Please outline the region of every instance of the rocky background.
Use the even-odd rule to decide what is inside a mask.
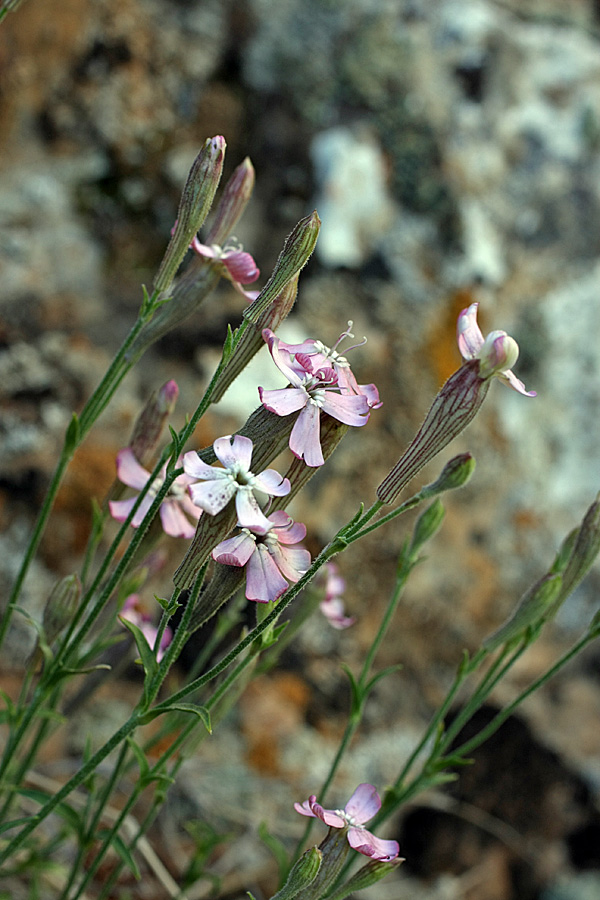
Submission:
[[[188,166],[207,135],[223,134],[228,142],[226,175],[248,154],[258,172],[255,196],[237,234],[267,277],[288,231],[316,205],[324,224],[315,256],[302,275],[292,330],[332,343],[350,318],[370,342],[354,354],[360,382],[377,382],[384,405],[364,429],[354,431],[296,504],[295,515],[307,524],[313,553],[373,493],[418,426],[436,390],[460,362],[453,335],[458,312],[477,298],[483,330],[505,328],[522,347],[516,373],[539,396],[531,401],[495,383],[479,419],[418,481],[434,478],[444,459],[469,448],[479,462],[470,486],[448,499],[445,525],[413,580],[378,664],[402,664],[403,670],[382,682],[335,787],[340,804],[360,781],[389,784],[445,689],[464,646],[472,649],[503,620],[527,586],[545,571],[563,535],[578,522],[599,488],[598,413],[600,386],[600,4],[594,0],[81,0],[28,0],[0,25],[0,442],[0,566],[3,584],[11,582],[73,408],[80,409],[136,317],[142,283],[150,284],[164,248]],[[523,708],[451,789],[418,801],[394,827],[407,860],[399,875],[371,892],[379,900],[584,900],[600,895],[600,678],[598,649],[590,651]],[[255,832],[261,818],[286,839],[301,833],[289,803],[314,791],[326,772],[348,709],[341,659],[357,669],[392,584],[396,556],[407,525],[397,523],[340,560],[355,628],[340,635],[315,622],[286,657],[283,668],[250,687],[235,719],[222,727],[185,771],[185,795],[175,790],[160,829],[163,863],[177,880],[195,843],[181,823],[210,821],[238,836],[233,850],[217,853],[213,865],[230,896],[268,896],[274,865]],[[37,615],[55,578],[74,569],[88,537],[90,497],[101,497],[114,478],[114,459],[144,398],[164,381],[175,377],[182,391],[173,424],[181,425],[218,357],[227,321],[240,320],[239,296],[222,287],[199,314],[150,350],[75,459],[26,591],[26,605]],[[507,701],[576,637],[598,607],[599,575],[594,571],[495,700]],[[257,402],[254,379],[245,379],[203,423],[197,440],[204,445],[241,423]],[[88,723],[78,718],[43,774],[60,779],[77,762]],[[128,694],[124,684],[92,703],[93,731],[112,730]],[[131,896],[171,896],[147,859],[148,875]],[[28,636],[23,627],[2,665],[9,686]]]

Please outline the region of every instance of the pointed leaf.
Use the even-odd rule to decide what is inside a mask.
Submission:
[[[154,677],[158,667],[154,653],[140,628],[132,622],[122,617],[119,617],[120,621],[132,634],[135,640],[140,657],[141,663],[148,678]]]

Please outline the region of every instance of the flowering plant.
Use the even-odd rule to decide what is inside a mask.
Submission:
[[[19,614],[32,630],[32,649],[15,699],[3,693],[2,723],[7,736],[0,760],[0,863],[11,876],[34,870],[33,894],[38,895],[38,867],[49,885],[58,882],[60,900],[116,897],[125,866],[136,875],[146,835],[187,756],[202,751],[202,738],[216,728],[252,678],[268,671],[318,608],[338,631],[355,622],[343,610],[344,580],[332,559],[418,506],[421,513],[398,544],[398,563],[387,606],[363,610],[371,642],[361,667],[346,667],[352,695],[345,729],[319,792],[294,808],[308,822],[295,847],[265,832],[265,841],[277,851],[282,885],[272,900],[340,900],[398,870],[399,842],[378,837],[364,825],[393,827],[398,810],[421,791],[447,781],[520,702],[600,635],[600,617],[597,613],[574,647],[555,661],[484,728],[465,738],[463,729],[584,578],[600,550],[600,501],[596,498],[548,568],[525,593],[508,620],[461,660],[452,685],[407,759],[389,762],[388,786],[381,800],[372,784],[360,783],[343,810],[324,806],[345,753],[360,726],[372,690],[392,669],[374,671],[376,658],[424,547],[443,525],[442,495],[469,482],[476,463],[469,452],[447,461],[439,476],[399,503],[398,497],[422,468],[467,427],[482,406],[495,376],[529,399],[534,396],[511,371],[519,356],[516,342],[501,330],[484,337],[477,324],[475,302],[459,315],[457,334],[463,363],[440,389],[420,429],[367,505],[331,534],[312,534],[286,510],[346,437],[349,426],[363,427],[382,405],[376,385],[359,383],[340,347],[353,325],[330,347],[315,337],[287,345],[275,333],[295,303],[300,273],[314,249],[320,223],[316,212],[300,221],[286,240],[274,270],[261,291],[253,293],[235,332],[228,328],[220,362],[196,408],[160,451],[160,437],[179,395],[172,379],[152,394],[139,415],[127,446],[116,455],[117,481],[94,510],[89,540],[78,572],[61,577],[48,596],[43,613],[37,619],[22,606],[24,585],[69,462],[126,376],[149,346],[197,310],[222,277],[239,288],[259,277],[254,259],[229,238],[249,199],[255,175],[248,159],[237,167],[218,201],[210,229],[201,243],[198,234],[213,203],[223,167],[225,142],[219,135],[206,141],[191,169],[181,199],[175,225],[150,293],[144,289],[139,317],[96,390],[66,431],[64,447],[0,623],[0,645],[12,634],[13,618]],[[50,788],[36,770],[43,748],[51,752],[50,736],[108,679],[123,671],[130,661],[116,617],[117,609],[136,642],[142,672],[136,703],[107,739],[88,734],[85,749],[72,772]],[[289,380],[286,388],[257,390],[257,407],[234,433],[215,438],[208,447],[189,449],[192,441],[215,426],[212,416],[197,425],[265,342],[276,367]],[[183,866],[171,859],[179,883],[160,871],[173,897],[203,878],[216,885],[212,853],[217,838]],[[170,562],[181,550],[171,537],[188,541],[167,588],[156,593],[158,624],[138,599],[157,575],[155,543],[167,545]],[[306,847],[315,819],[330,829],[319,847]],[[189,662],[192,635],[210,620],[193,660]],[[459,691],[464,704],[450,723],[446,714]],[[368,856],[369,863],[345,879],[357,856]],[[311,592],[311,581],[325,572],[325,587]],[[269,468],[284,453],[284,472]],[[273,883],[265,879],[263,895],[272,894]],[[190,245],[196,252],[181,272]],[[199,871],[198,857],[206,858],[206,871]],[[127,486],[138,495],[122,499]],[[356,594],[350,604],[361,613]]]

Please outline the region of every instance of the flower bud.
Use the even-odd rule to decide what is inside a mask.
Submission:
[[[298,286],[298,273],[296,273],[275,299],[259,316],[257,322],[248,323],[233,354],[225,366],[213,390],[211,398],[211,403],[217,403],[231,384],[256,354],[265,344],[262,334],[264,327],[275,331],[292,309],[296,298]]]
[[[306,888],[313,882],[317,875],[321,866],[323,855],[320,849],[315,846],[306,851],[293,866],[283,887],[273,896],[272,900],[293,900],[300,892]]]
[[[479,372],[480,361],[476,359],[465,362],[446,382],[436,397],[419,431],[399,461],[377,489],[378,499],[383,503],[392,503],[401,491],[423,466],[435,456],[452,440],[467,427],[479,410],[489,390],[490,380],[483,379]]]
[[[357,872],[343,885],[337,890],[329,896],[328,900],[343,900],[351,894],[369,887],[381,880],[400,866],[405,859],[398,857],[390,861],[372,860],[364,866]]]
[[[175,227],[170,241],[154,281],[154,291],[163,292],[168,290],[193,238],[203,223],[211,207],[222,172],[226,144],[223,137],[219,136],[207,140],[191,167],[181,198]]]
[[[42,624],[46,642],[49,646],[71,622],[78,608],[82,590],[81,583],[77,575],[73,574],[62,579],[55,584],[45,605]]]
[[[441,526],[445,513],[444,507],[439,499],[436,499],[419,517],[415,526],[409,552],[411,556],[419,551],[424,544],[434,536]]]
[[[177,384],[174,380],[170,380],[159,389],[153,392],[135,421],[130,440],[128,445],[139,462],[143,464],[149,461],[158,442],[167,419],[172,412],[177,401],[179,390]]]
[[[474,472],[476,464],[475,458],[469,453],[465,453],[452,458],[444,467],[440,475],[436,481],[422,488],[419,493],[420,499],[426,499],[446,491],[458,488],[466,484],[471,478]]]
[[[220,200],[217,205],[210,229],[206,237],[205,244],[223,245],[235,227],[242,215],[251,197],[255,181],[255,172],[250,160],[247,156],[243,161],[234,171],[225,187]]]
[[[259,295],[247,308],[244,313],[244,318],[251,322],[257,323],[260,317],[270,306],[281,293],[285,287],[304,266],[312,254],[318,235],[321,223],[318,213],[314,211],[311,215],[301,219],[284,242],[284,246],[269,280]]]
[[[520,636],[529,627],[538,624],[547,614],[561,593],[562,579],[560,575],[554,574],[546,574],[525,593],[516,609],[507,621],[496,631],[483,641],[483,646],[490,651],[494,650],[499,646]]]

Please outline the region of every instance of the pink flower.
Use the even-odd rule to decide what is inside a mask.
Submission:
[[[187,488],[192,479],[184,474],[175,479],[160,507],[159,511],[163,529],[169,536],[191,538],[195,535],[195,524],[191,524],[186,515],[196,523],[202,511],[194,505],[187,493]],[[130,448],[125,448],[117,454],[117,472],[119,480],[126,485],[140,491],[144,488],[150,478],[150,474],[138,461]],[[166,464],[147,492],[132,520],[131,525],[136,528],[140,525],[158,492],[164,483],[166,472]],[[125,522],[138,497],[134,497],[123,501],[110,501],[109,506],[111,514],[117,521]]]
[[[338,568],[336,564],[330,562],[325,565],[326,575],[325,598],[320,604],[320,610],[333,628],[340,630],[347,628],[353,625],[356,621],[354,617],[349,617],[345,615],[344,606],[342,595],[345,589],[345,581],[339,574]]]
[[[205,483],[189,485],[188,491],[194,504],[211,515],[215,515],[224,508],[234,496],[239,524],[256,532],[267,532],[272,526],[261,510],[267,501],[268,496],[285,496],[291,491],[290,481],[271,468],[256,476],[250,471],[253,443],[249,438],[240,435],[228,436],[217,438],[213,445],[215,454],[225,468],[216,468],[201,461],[196,452],[187,452],[183,458],[183,467],[186,475]]]
[[[307,570],[311,561],[309,552],[302,547],[294,546],[306,537],[306,527],[300,523],[295,523],[285,511],[277,511],[268,516],[269,530],[265,533],[254,533],[245,528],[237,535],[218,544],[212,552],[212,556],[215,561],[224,565],[240,567],[246,566],[246,599],[259,602],[274,602],[288,589],[288,582],[296,583]]]
[[[351,847],[366,856],[379,860],[390,861],[399,855],[399,846],[396,841],[379,839],[362,826],[380,810],[381,801],[374,786],[364,783],[359,785],[346,805],[344,810],[325,809],[318,803],[315,795],[311,795],[306,802],[294,804],[295,810],[302,815],[321,819],[329,827],[347,829],[347,838]]]
[[[195,236],[190,247],[202,258],[215,261],[220,266],[222,274],[233,283],[234,288],[250,301],[256,298],[259,292],[245,291],[241,286],[252,283],[258,279],[260,272],[252,256],[248,253],[243,251],[242,246],[232,238],[228,238],[228,243],[223,248],[216,244],[208,245],[202,244]]]
[[[158,629],[152,624],[152,619],[149,613],[143,608],[139,594],[132,594],[127,597],[120,613],[120,618],[129,621],[138,627],[142,632],[150,647],[154,650],[158,633]],[[160,645],[157,652],[157,662],[161,662],[164,652],[171,642],[172,638],[172,630],[167,626],[164,630]]]
[[[378,409],[382,405],[377,388],[374,384],[362,385],[358,384],[346,356],[341,355],[337,349],[345,338],[355,338],[350,330],[354,324],[349,320],[348,330],[342,333],[332,348],[328,347],[320,341],[310,338],[299,344],[289,344],[279,341],[279,348],[287,350],[293,357],[297,354],[304,354],[312,358],[314,368],[332,367],[338,377],[338,385],[342,393],[355,394],[362,394],[367,397],[368,404],[371,409]],[[360,342],[346,349],[344,353],[366,344],[366,337]]]
[[[260,400],[268,410],[280,416],[285,416],[300,411],[290,434],[289,446],[295,456],[304,460],[306,465],[314,467],[322,465],[324,461],[320,441],[320,410],[347,425],[362,426],[368,421],[370,410],[369,401],[365,394],[352,392],[340,386],[338,375],[332,366],[320,366],[320,353],[316,354],[314,362],[308,354],[301,352],[290,353],[270,329],[264,329],[262,334],[269,347],[274,362],[290,382],[291,386],[283,389],[265,390],[259,386]]]
[[[504,331],[498,330],[490,332],[485,339],[477,323],[477,315],[478,303],[474,302],[460,313],[457,326],[457,339],[460,352],[465,360],[479,359],[479,376],[485,379],[496,376],[513,389],[526,396],[533,397],[537,395],[535,391],[526,391],[524,384],[512,373],[511,368],[518,360],[519,350],[517,342]]]

